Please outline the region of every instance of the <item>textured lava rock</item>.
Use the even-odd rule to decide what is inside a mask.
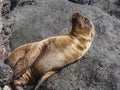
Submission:
[[[1,15],[2,5],[3,5],[1,1],[0,2],[0,33],[2,30],[3,24]]]
[[[90,4],[91,2],[91,0],[68,0],[75,3],[84,4]]]
[[[110,15],[115,16],[120,19],[120,0],[95,0],[91,1],[92,3],[91,4],[100,8],[104,10],[110,14]]]
[[[7,9],[6,10],[6,5],[8,4],[4,3],[6,0],[1,0],[4,1],[0,3],[0,54],[3,48],[6,48],[6,52],[7,51],[5,55],[3,56],[0,55],[0,86],[2,86],[3,86],[11,82],[13,73],[11,68],[7,65],[4,63],[5,57],[6,59],[8,55],[9,43],[9,39],[8,41],[9,37],[9,31],[7,29],[3,28],[3,21],[4,21],[2,17],[3,15],[7,15],[5,14]],[[2,88],[0,87],[0,90],[2,90]]]
[[[3,4],[1,14],[2,12],[2,16],[4,16],[10,12],[10,4],[11,6],[10,0],[3,0],[2,3]]]
[[[81,4],[83,2],[85,3],[83,4],[88,3],[90,5],[96,6],[102,9],[107,12],[112,16],[115,16],[120,19],[120,0],[68,0],[79,4]]]
[[[3,59],[0,59],[0,86],[3,86],[10,83],[12,80],[13,71],[12,70],[8,65],[4,64],[5,63],[1,60]]]

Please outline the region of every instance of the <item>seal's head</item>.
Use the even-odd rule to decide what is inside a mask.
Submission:
[[[72,18],[72,32],[76,32],[73,34],[78,33],[76,34],[88,35],[92,35],[90,34],[94,32],[94,26],[92,21],[86,17],[81,13],[79,12],[75,12],[77,13],[73,13]]]

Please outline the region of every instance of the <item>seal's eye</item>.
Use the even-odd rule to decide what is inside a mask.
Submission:
[[[88,18],[85,18],[84,20],[84,24],[89,24],[89,22]]]

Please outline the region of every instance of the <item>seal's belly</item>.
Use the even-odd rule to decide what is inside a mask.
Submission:
[[[45,54],[41,57],[37,59],[39,60],[36,60],[36,61],[33,66],[33,67],[37,73],[38,72],[39,74],[43,74],[49,71],[53,70],[57,70],[67,65],[76,61],[77,58],[78,60],[78,56],[79,58],[81,54],[80,50],[77,50],[79,49],[73,46],[74,47],[69,46],[71,47],[67,47],[67,48],[63,50],[59,50],[55,48],[49,51],[50,52],[45,52]]]
[[[40,58],[35,62],[33,66],[36,71],[40,73],[38,74],[43,74],[47,72],[52,70],[61,68],[61,67],[65,66],[65,60],[66,62],[65,57],[62,53],[51,53],[47,55],[46,55],[41,58]]]

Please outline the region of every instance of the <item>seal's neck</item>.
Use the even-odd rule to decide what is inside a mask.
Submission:
[[[73,23],[72,28],[70,34],[74,36],[78,36],[80,32],[78,31],[81,29],[79,25],[74,25]]]
[[[85,32],[84,31],[82,27],[81,29],[81,26],[77,24],[73,24],[72,27],[72,31],[71,29],[70,35],[71,35],[79,40],[83,39],[87,41],[91,41],[92,38],[90,37],[89,33]]]

